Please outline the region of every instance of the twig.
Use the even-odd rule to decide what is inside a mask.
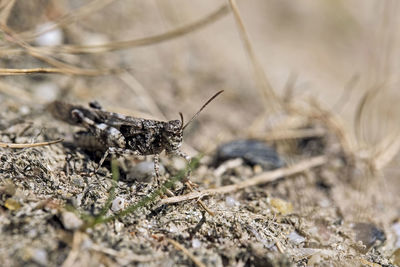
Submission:
[[[274,111],[277,111],[282,105],[281,99],[277,96],[272,87],[261,64],[257,58],[242,19],[238,8],[235,0],[229,0],[229,3],[234,15],[234,17],[238,27],[239,33],[241,37],[253,68],[254,69],[256,81],[262,91],[266,104],[266,109],[270,108]]]
[[[292,166],[262,173],[251,178],[247,180],[236,184],[225,186],[220,187],[212,189],[208,189],[201,191],[197,192],[193,192],[185,195],[167,198],[160,201],[160,205],[166,204],[170,204],[189,200],[194,199],[202,198],[202,197],[220,194],[225,194],[240,190],[248,187],[271,182],[285,176],[289,176],[298,173],[302,172],[311,168],[319,166],[324,164],[327,162],[327,158],[324,156],[319,156],[306,160],[302,161]]]
[[[67,257],[61,266],[62,267],[70,267],[74,266],[74,262],[75,262],[80,252],[80,244],[82,243],[83,239],[83,235],[81,232],[77,231],[73,233],[73,239],[70,252],[69,253]]]
[[[44,146],[50,145],[62,142],[65,139],[57,139],[57,140],[45,142],[36,143],[28,144],[22,144],[10,143],[6,143],[0,142],[0,148],[16,148],[14,149],[28,148]]]
[[[180,250],[194,262],[196,266],[201,267],[206,267],[206,265],[204,264],[191,253],[183,246],[176,241],[172,239],[168,238],[166,238],[167,241],[173,245],[176,249]]]

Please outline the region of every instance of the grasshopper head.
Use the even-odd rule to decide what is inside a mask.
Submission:
[[[166,140],[168,145],[167,146],[166,150],[170,152],[174,151],[179,150],[180,147],[182,143],[183,137],[183,133],[182,126],[183,124],[181,120],[172,120],[167,122],[166,122],[164,126],[164,130],[163,135]]]

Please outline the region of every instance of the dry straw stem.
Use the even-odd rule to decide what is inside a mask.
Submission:
[[[208,189],[197,192],[193,192],[185,195],[167,198],[160,201],[160,204],[170,204],[189,200],[194,199],[199,199],[206,196],[227,194],[233,192],[249,187],[272,182],[280,178],[293,175],[324,164],[327,162],[327,157],[323,156],[317,156],[300,162],[289,167],[279,169],[262,173],[242,182],[236,184],[225,186],[220,187],[212,189]]]
[[[51,73],[64,73],[66,72],[62,69],[56,68],[42,68],[22,69],[18,69],[4,68],[0,68],[0,76],[13,75],[21,75],[32,74]]]
[[[32,101],[32,95],[28,92],[24,90],[21,88],[14,86],[12,86],[6,83],[0,81],[0,92],[7,95],[24,102],[28,102],[27,103]]]
[[[56,21],[41,31],[32,30],[17,34],[18,36],[26,41],[32,40],[36,37],[54,29],[58,27],[62,27],[72,23],[78,21],[87,16],[105,7],[116,0],[93,0],[87,4],[80,7],[61,17]]]
[[[390,163],[392,160],[398,153],[400,149],[400,137],[399,130],[396,129],[393,133],[389,134],[380,142],[369,148],[369,153],[367,154],[368,160],[375,170],[379,170],[383,169],[386,165]],[[377,95],[380,91],[381,88],[385,88],[383,84],[378,86],[374,87],[366,92],[361,99],[356,109],[355,122],[355,132],[357,140],[361,141],[363,146],[367,141],[364,135],[364,131],[362,121],[365,116],[367,108],[371,108],[371,102]],[[369,119],[368,121],[370,124],[371,122]]]
[[[82,75],[90,75],[88,76],[106,74],[112,72],[111,70],[84,69],[65,63],[46,55],[39,49],[32,46],[21,39],[10,29],[5,25],[0,25],[0,28],[3,33],[9,36],[12,40],[26,51],[26,53],[57,68],[63,73],[67,74]]]
[[[238,8],[235,0],[229,0],[229,3],[234,15],[234,17],[238,27],[239,33],[243,42],[250,61],[253,67],[255,74],[256,81],[261,89],[266,103],[265,108],[274,111],[278,111],[282,108],[282,103],[281,99],[277,96],[272,87],[255,53],[242,19]]]
[[[22,144],[10,143],[6,143],[0,142],[0,148],[8,148],[19,149],[28,148],[45,146],[54,144],[62,142],[65,139],[59,139],[52,141],[35,143],[29,144]]]
[[[5,0],[4,1],[0,1],[0,24],[6,24],[11,11],[16,1],[17,0],[8,0],[10,1]]]
[[[200,29],[218,20],[229,13],[229,8],[227,5],[223,5],[215,11],[197,21],[161,34],[143,38],[124,41],[119,41],[98,45],[66,45],[50,47],[35,47],[36,51],[40,51],[44,52],[53,53],[81,54],[100,53],[130,48],[155,44],[170,40],[182,36]],[[16,53],[22,52],[11,49],[7,53]]]
[[[201,267],[206,267],[206,265],[204,264],[191,253],[183,246],[174,240],[172,239],[166,238],[167,241],[173,245],[176,249],[180,250],[194,262],[196,266]]]
[[[74,266],[74,264],[79,255],[80,251],[80,246],[83,240],[83,233],[76,231],[75,233],[74,231],[73,238],[71,248],[71,249],[67,257],[61,266],[62,267],[70,267]]]
[[[339,117],[335,116],[334,114],[329,111],[324,109],[320,105],[315,99],[311,99],[310,102],[311,105],[314,110],[307,116],[311,118],[316,118],[323,121],[324,123],[338,138],[344,153],[349,159],[354,158],[354,153],[356,150],[356,143],[350,135],[346,130],[342,122]]]

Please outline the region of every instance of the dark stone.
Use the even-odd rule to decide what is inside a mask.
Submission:
[[[373,224],[371,223],[355,223],[352,227],[356,235],[356,241],[360,241],[366,246],[366,250],[368,250],[373,246],[374,246],[377,241],[381,241],[383,243],[386,239],[386,237],[384,231]]]
[[[252,166],[256,165],[260,165],[264,170],[270,170],[282,167],[284,163],[279,156],[275,150],[271,147],[260,141],[254,140],[235,140],[222,145],[218,148],[215,156],[214,165],[218,166],[225,161],[232,159],[238,158],[242,158],[246,164]]]

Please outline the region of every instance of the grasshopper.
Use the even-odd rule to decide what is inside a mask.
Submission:
[[[192,117],[185,125],[182,113],[179,111],[180,120],[160,121],[132,117],[104,110],[98,102],[94,101],[89,103],[88,108],[59,101],[55,101],[50,104],[48,108],[54,117],[70,124],[84,127],[86,131],[76,133],[75,139],[79,145],[94,150],[101,150],[105,152],[99,163],[98,168],[102,166],[103,163],[109,154],[131,154],[141,156],[150,155],[154,155],[154,170],[158,182],[160,177],[159,170],[159,161],[160,153],[165,150],[167,155],[173,155],[183,157],[186,161],[190,162],[190,157],[180,150],[183,140],[183,131],[200,113],[207,105],[223,92],[223,89],[212,96]]]

